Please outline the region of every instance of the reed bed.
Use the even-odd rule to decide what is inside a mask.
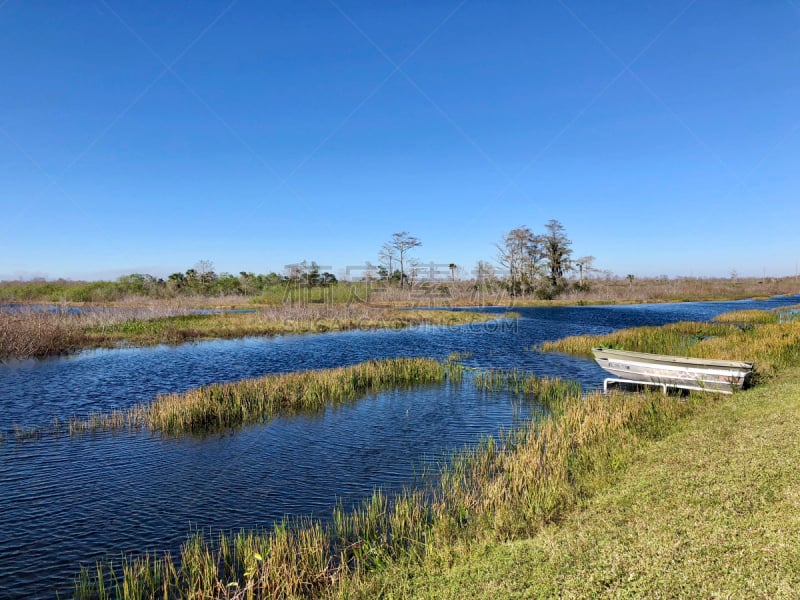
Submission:
[[[486,370],[478,371],[474,374],[473,383],[480,390],[491,392],[504,391],[529,397],[550,410],[561,408],[564,399],[580,396],[582,390],[580,382],[558,377],[539,377],[520,370]]]
[[[354,329],[401,328],[413,326],[447,326],[477,323],[517,316],[511,313],[502,316],[467,311],[374,309],[361,305],[288,305],[258,309],[251,312],[211,312],[197,315],[187,303],[162,303],[145,306],[123,306],[99,309],[90,307],[82,312],[71,312],[65,308],[51,311],[28,309],[0,312],[0,359],[36,357],[65,353],[85,348],[112,347],[122,344],[137,345],[172,344],[208,339],[350,330]]]
[[[397,387],[443,382],[446,378],[459,379],[461,375],[461,365],[454,364],[449,366],[432,359],[416,358],[398,358],[379,361],[374,360],[352,366],[325,370],[296,372],[203,387],[180,394],[161,395],[152,403],[134,408],[131,412],[132,424],[144,423],[151,429],[173,434],[188,433],[207,433],[263,421],[278,415],[316,411],[328,405],[351,401],[368,392]]]
[[[54,307],[50,310],[23,307],[15,310],[0,310],[0,360],[15,358],[42,357],[49,355],[60,354],[82,348],[94,346],[88,332],[99,331],[118,326],[123,323],[142,322],[158,319],[169,319],[186,313],[186,309],[177,305],[153,302],[150,306],[139,306],[91,308],[78,312],[70,310],[67,306]]]
[[[758,325],[791,322],[800,318],[800,305],[791,305],[793,306],[779,307],[768,310],[762,310],[756,309],[732,311],[720,314],[712,320],[717,322],[730,323],[734,323],[742,325]]]
[[[372,573],[398,561],[419,562],[431,548],[478,539],[507,539],[530,534],[558,517],[592,491],[600,478],[609,476],[629,459],[632,448],[643,440],[661,436],[679,419],[703,405],[691,399],[679,403],[662,395],[601,395],[594,393],[581,397],[579,386],[558,387],[562,410],[498,439],[488,438],[477,448],[459,453],[442,473],[433,492],[407,491],[390,500],[379,491],[350,513],[338,508],[327,525],[312,521],[284,522],[267,531],[244,531],[212,537],[193,533],[182,547],[179,556],[147,554],[85,567],[76,581],[75,598],[307,598],[337,595],[348,597]],[[521,383],[521,390],[535,387],[534,383]]]

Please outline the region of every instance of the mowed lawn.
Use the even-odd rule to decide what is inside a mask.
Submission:
[[[618,597],[623,598],[800,598],[800,368],[794,367],[768,384],[731,396],[680,422],[672,433],[658,441],[641,445],[629,465],[581,506],[567,514],[560,523],[548,525],[532,538],[503,543],[473,544],[431,552],[421,567],[395,566],[376,576],[364,591],[385,597],[456,598]]]

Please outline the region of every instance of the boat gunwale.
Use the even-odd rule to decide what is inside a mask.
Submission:
[[[695,358],[630,351],[608,348],[597,347],[592,349],[595,359],[612,357],[617,359],[642,360],[647,363],[654,364],[660,363],[666,365],[674,364],[685,365],[697,365],[698,368],[708,367],[713,368],[717,367],[733,369],[740,369],[750,371],[754,368],[754,363],[750,362],[714,359]],[[603,354],[610,355],[604,357]]]

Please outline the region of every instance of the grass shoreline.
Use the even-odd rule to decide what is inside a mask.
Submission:
[[[416,564],[433,550],[473,539],[516,538],[553,521],[591,492],[587,484],[592,472],[604,464],[613,441],[658,437],[671,427],[671,423],[696,409],[697,402],[677,403],[663,396],[649,395],[645,401],[619,394],[608,397],[593,393],[585,397],[573,383],[512,374],[501,377],[497,374],[481,383],[491,389],[510,389],[534,396],[548,407],[549,414],[526,428],[511,432],[499,439],[487,438],[479,448],[457,455],[432,492],[408,491],[390,500],[378,492],[352,513],[335,512],[329,526],[310,521],[278,524],[273,530],[224,534],[212,539],[194,535],[184,544],[179,557],[145,555],[84,569],[76,584],[76,598],[169,597],[254,598],[348,596],[357,592],[368,578],[394,564]]]
[[[179,314],[137,311],[132,318],[127,311],[88,315],[34,311],[12,313],[0,311],[0,360],[52,356],[86,349],[171,344],[217,339],[234,339],[252,336],[268,336],[357,330],[396,329],[418,326],[451,326],[475,324],[517,317],[515,313],[495,314],[470,311],[367,309],[360,307],[289,307],[245,313]]]
[[[794,366],[766,384],[715,402],[685,419],[666,436],[630,449],[633,458],[604,481],[597,491],[556,522],[550,523],[531,535],[512,540],[475,540],[432,550],[420,563],[401,562],[366,578],[350,593],[339,598],[472,598],[479,599],[545,597],[577,598],[598,597],[625,598],[632,597],[719,598],[742,597],[795,598],[800,587],[800,547],[795,543],[800,535],[800,427],[800,366]]]

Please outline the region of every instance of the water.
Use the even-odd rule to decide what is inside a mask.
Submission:
[[[0,598],[51,598],[57,589],[68,597],[72,578],[79,566],[107,556],[150,550],[176,550],[192,529],[211,531],[267,526],[286,515],[327,517],[339,497],[348,505],[369,495],[376,486],[392,491],[413,483],[422,469],[434,468],[448,452],[515,425],[538,409],[505,394],[484,394],[467,385],[426,387],[382,393],[318,414],[281,419],[217,437],[168,439],[143,433],[103,433],[70,440],[68,435],[0,444]],[[403,356],[447,357],[451,352],[471,353],[465,364],[479,367],[522,368],[540,375],[559,375],[580,380],[585,388],[598,388],[606,374],[592,361],[554,354],[531,353],[530,347],[542,341],[580,333],[602,333],[629,326],[707,319],[727,310],[797,304],[797,297],[757,302],[695,303],[604,307],[522,308],[520,319],[452,328],[435,327],[205,342],[173,347],[88,351],[71,357],[0,364],[0,431],[8,432],[16,425],[47,426],[53,419],[131,406],[163,392],[183,390],[203,384],[279,372],[353,364],[371,358]]]

